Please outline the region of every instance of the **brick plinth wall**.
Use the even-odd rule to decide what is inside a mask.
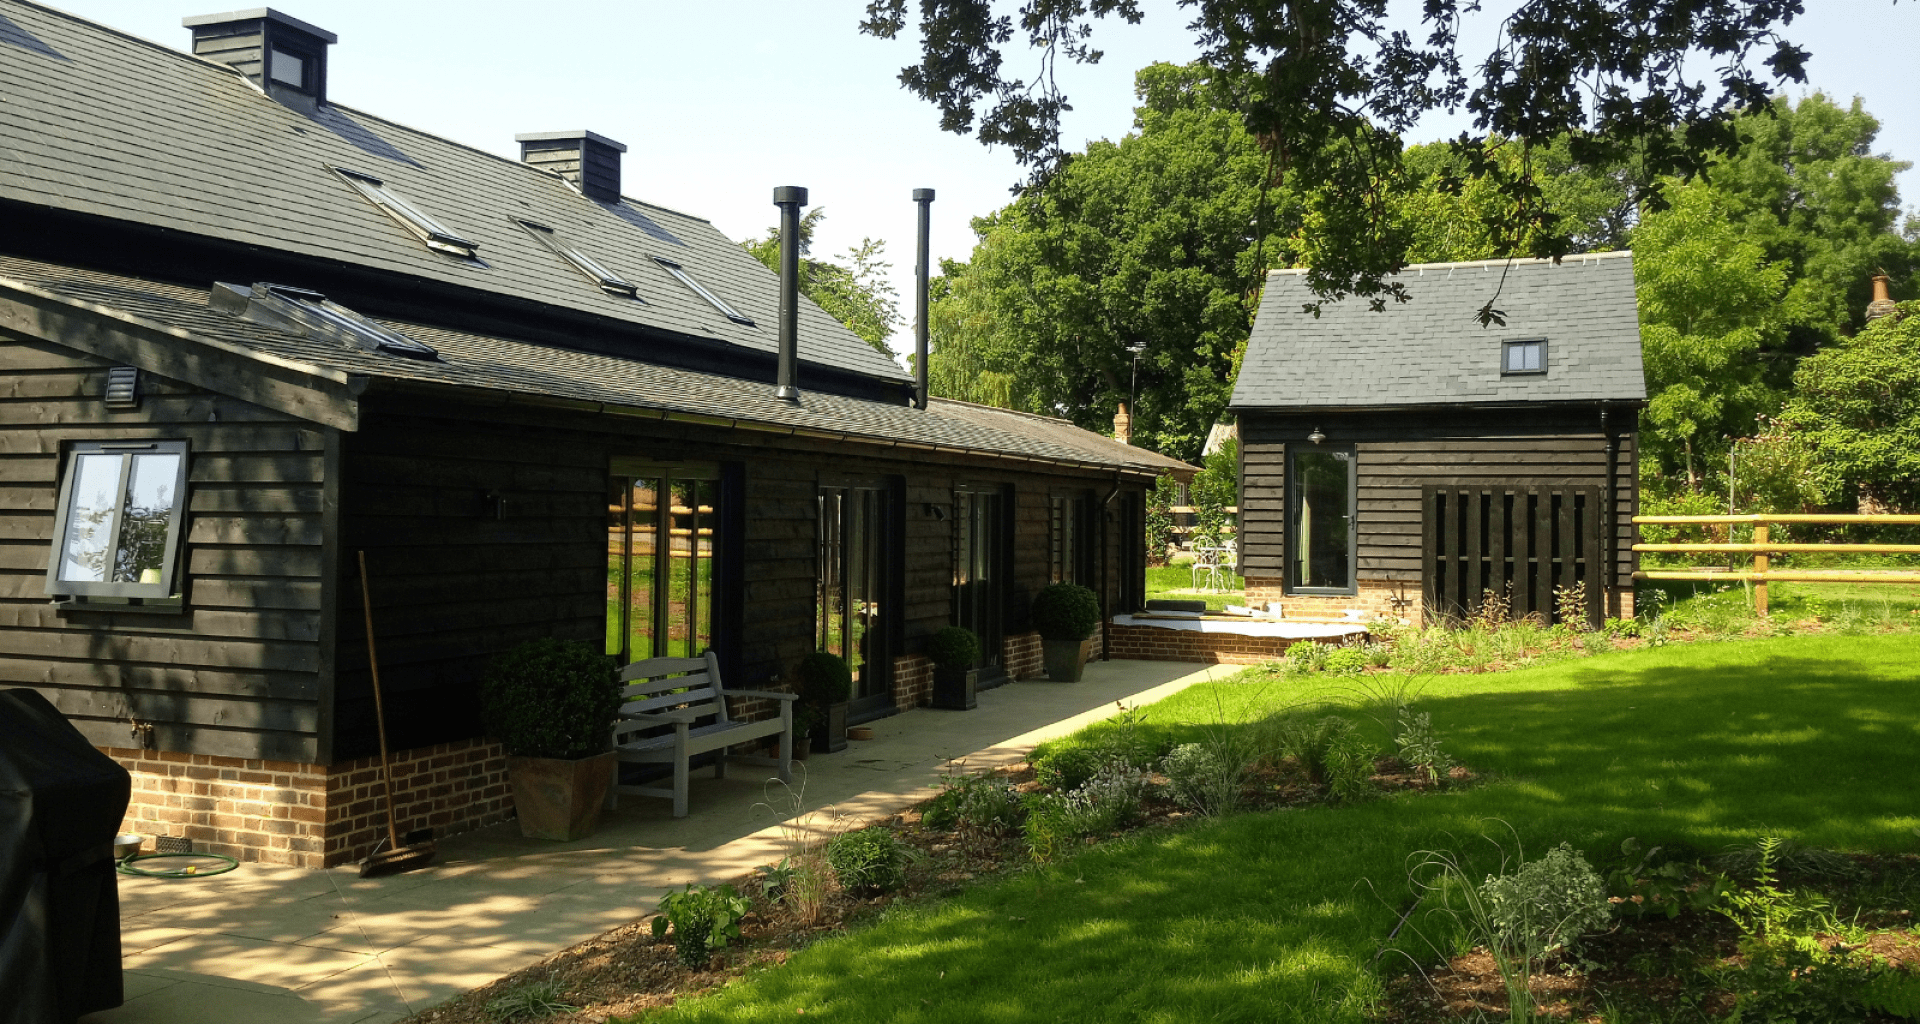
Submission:
[[[1282,607],[1284,618],[1339,620],[1348,609],[1360,610],[1362,622],[1379,618],[1402,619],[1414,623],[1420,622],[1422,613],[1422,590],[1418,582],[1358,580],[1358,594],[1329,596],[1289,595],[1282,593],[1283,580],[1278,577],[1250,577],[1245,578],[1245,599],[1250,607],[1276,603]],[[1409,602],[1402,608],[1395,608],[1394,599],[1401,595]]]
[[[132,774],[132,796],[121,831],[192,840],[194,850],[224,854],[246,862],[313,868],[332,866],[362,859],[385,833],[386,811],[377,757],[330,766],[105,747],[104,752]],[[392,760],[400,832],[431,826],[437,839],[513,817],[502,748],[482,739],[394,753]]]
[[[903,655],[893,659],[892,692],[894,705],[899,712],[930,705],[932,699],[934,668],[930,658],[923,655]]]
[[[1154,626],[1116,625],[1112,627],[1112,657],[1117,659],[1189,662],[1217,664],[1256,665],[1278,660],[1297,639],[1293,638],[1252,636],[1173,629]]]
[[[132,797],[120,830],[125,832],[190,839],[195,850],[225,854],[246,862],[312,867],[323,866],[326,825],[327,768],[311,764],[105,747],[103,751],[132,774]]]
[[[1034,679],[1044,674],[1044,651],[1040,637],[1037,631],[1004,636],[1002,644],[1002,664],[1009,678],[1013,680]]]
[[[436,838],[461,833],[512,818],[512,802],[503,750],[499,743],[475,739],[399,752],[390,757],[398,828],[403,839],[410,830],[431,827]],[[327,781],[326,806],[326,867],[364,858],[386,834],[386,806],[378,756],[331,766]]]

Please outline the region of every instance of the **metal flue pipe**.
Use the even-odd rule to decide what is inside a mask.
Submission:
[[[776,398],[798,402],[800,395],[797,385],[797,332],[801,219],[800,208],[808,203],[808,189],[797,186],[781,186],[774,190],[773,203],[780,208],[780,267],[779,274],[780,296],[778,333],[778,360]]]
[[[930,205],[935,197],[935,190],[928,188],[913,190],[912,197],[918,208],[918,233],[916,267],[915,322],[915,407],[921,409],[927,408],[929,400],[928,371],[929,350],[928,297],[930,278]]]

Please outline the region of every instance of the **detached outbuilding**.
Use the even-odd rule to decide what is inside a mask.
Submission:
[[[1590,621],[1631,613],[1638,412],[1647,402],[1630,252],[1541,260],[1413,265],[1397,275],[1411,299],[1376,313],[1360,300],[1325,304],[1318,317],[1303,308],[1314,299],[1302,270],[1272,271],[1231,403],[1241,425],[1241,561],[1249,604],[1277,603],[1287,618],[1337,616],[1352,610],[1418,622],[1475,612],[1492,593],[1517,615],[1538,614],[1556,622],[1576,607]],[[1474,314],[1491,301],[1505,323],[1483,327]]]

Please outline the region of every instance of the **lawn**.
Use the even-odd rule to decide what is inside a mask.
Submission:
[[[758,1021],[796,1018],[890,1022],[1361,1020],[1382,990],[1381,971],[1405,960],[1374,957],[1410,900],[1406,858],[1421,849],[1455,849],[1481,873],[1498,867],[1488,836],[1535,854],[1564,839],[1604,866],[1627,837],[1714,852],[1733,842],[1780,834],[1810,845],[1861,851],[1911,851],[1920,814],[1911,783],[1920,743],[1920,636],[1799,637],[1641,649],[1503,673],[1433,677],[1419,699],[1452,755],[1483,775],[1485,784],[1457,791],[1239,816],[1097,845],[1056,866],[1033,869],[950,900],[891,911],[872,927],[819,943],[777,967],[648,1019],[670,1021]],[[1148,727],[1192,738],[1214,723],[1285,707],[1326,693],[1327,676],[1273,677],[1254,671],[1226,683],[1196,687],[1148,710]],[[1424,955],[1419,938],[1403,933],[1400,944]]]
[[[1190,565],[1177,564],[1161,567],[1151,567],[1146,570],[1146,598],[1155,599],[1204,600],[1210,610],[1219,611],[1229,604],[1240,605],[1245,603],[1243,594],[1244,578],[1235,574],[1231,579],[1231,588],[1223,592],[1193,592],[1194,576]]]

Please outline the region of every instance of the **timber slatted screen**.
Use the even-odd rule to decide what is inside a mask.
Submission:
[[[1457,618],[1479,612],[1488,592],[1506,597],[1514,618],[1537,614],[1547,622],[1557,621],[1556,593],[1584,585],[1584,611],[1591,627],[1602,624],[1604,589],[1598,492],[1591,489],[1428,486],[1423,497],[1423,570],[1425,606],[1436,617]]]

